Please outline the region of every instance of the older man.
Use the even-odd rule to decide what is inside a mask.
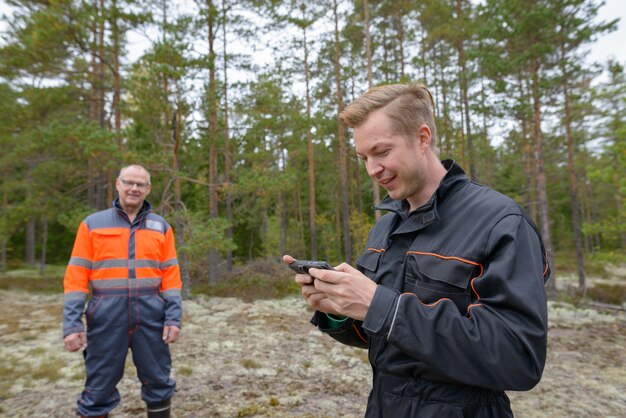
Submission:
[[[182,316],[181,282],[172,229],[162,217],[151,212],[151,205],[145,200],[151,190],[150,175],[143,166],[131,165],[121,169],[116,185],[119,197],[113,203],[112,208],[89,215],[80,225],[64,280],[65,291],[63,329],[64,343],[68,351],[76,351],[83,347],[86,367],[86,385],[77,402],[78,414],[85,417],[105,417],[121,400],[116,386],[123,375],[126,356],[130,347],[142,389],[142,398],[147,403],[148,417],[165,418],[170,416],[170,401],[175,389],[175,382],[170,377],[171,359],[168,344],[178,340]],[[93,292],[86,313],[87,330],[83,324],[82,316],[89,289]]]

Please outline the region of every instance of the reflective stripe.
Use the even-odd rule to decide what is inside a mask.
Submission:
[[[175,258],[173,258],[160,263],[159,269],[163,270],[172,266],[174,266],[178,265],[178,260]]]
[[[156,278],[134,279],[126,279],[128,278],[120,279],[121,278],[113,279],[108,279],[94,280],[90,281],[91,285],[94,290],[100,289],[121,288],[133,288],[155,287],[159,287],[161,283],[161,278]]]
[[[119,258],[117,259],[110,259],[98,261],[93,262],[93,270],[108,268],[117,268],[121,267],[123,268],[128,267],[128,260],[124,258],[124,259]]]
[[[143,288],[144,287],[159,287],[161,284],[162,279],[159,277],[155,278],[145,278],[137,279],[137,287]]]
[[[162,294],[163,297],[169,297],[180,296],[181,294],[181,289],[170,289],[163,291]]]
[[[74,291],[72,292],[68,292],[64,294],[64,302],[66,302],[76,300],[80,300],[85,301],[87,297],[87,292]]]
[[[158,269],[159,267],[159,263],[157,260],[145,259],[137,259],[139,260],[135,260],[135,267],[138,268],[153,268]]]
[[[170,409],[170,405],[169,405],[159,408],[152,409],[154,408],[148,408],[147,411],[153,413],[159,412],[163,412],[168,410]]]
[[[92,269],[92,263],[89,259],[78,257],[71,257],[68,264],[69,265],[87,268],[88,269]]]
[[[147,287],[145,288],[141,288],[135,289],[131,292],[126,288],[97,289],[94,289],[93,294],[94,296],[117,297],[127,298],[130,297],[135,297],[143,295],[158,295],[159,291],[157,287]]]
[[[91,280],[90,283],[93,290],[112,288],[128,288],[129,282],[128,278],[120,278],[118,279],[113,279]]]

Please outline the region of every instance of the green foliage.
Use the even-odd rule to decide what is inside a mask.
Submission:
[[[276,261],[267,261],[257,260],[240,266],[236,266],[232,273],[214,286],[203,284],[193,285],[193,294],[203,294],[208,296],[225,297],[236,297],[246,301],[252,301],[260,299],[275,299],[299,294],[300,287],[294,281],[294,273],[283,264]]]
[[[83,205],[79,205],[60,214],[57,219],[62,226],[75,233],[77,231],[80,224],[84,219],[88,215],[93,212],[93,210]]]
[[[356,244],[359,251],[366,249],[364,247],[370,230],[374,225],[374,222],[369,214],[353,211],[350,217],[350,235],[352,239]]]
[[[137,161],[153,172],[152,204],[183,232],[184,242],[177,251],[186,257],[196,285],[204,279],[210,250],[234,257],[233,273],[220,264],[222,293],[245,293],[258,286],[268,294],[287,293],[266,277],[240,281],[234,272],[251,262],[290,253],[303,257],[310,252],[308,161],[308,132],[313,136],[317,256],[334,264],[344,260],[340,202],[334,20],[327,5],[272,1],[250,1],[235,9],[230,2],[189,3],[187,10],[174,10],[175,3],[144,3],[124,2],[84,3],[67,0],[54,2],[12,2],[0,51],[0,240],[11,267],[22,264],[27,248],[41,256],[44,224],[47,228],[48,261],[60,264],[67,260],[78,224],[89,212],[106,207],[114,197],[113,180],[121,165]],[[437,103],[438,144],[442,157],[457,159],[467,171],[474,164],[477,180],[512,197],[531,213],[537,213],[534,150],[536,140],[533,93],[537,94],[543,134],[553,246],[568,261],[557,261],[557,271],[572,262],[573,233],[562,87],[567,85],[571,94],[571,123],[582,225],[588,263],[600,265],[599,254],[623,254],[626,237],[626,80],[623,65],[614,61],[595,69],[581,57],[590,41],[615,27],[615,22],[596,20],[601,3],[587,0],[454,2],[439,0],[401,2],[369,2],[373,84],[378,85],[418,79],[431,87]],[[360,95],[368,85],[362,2],[339,1],[339,60],[343,105]],[[349,163],[350,231],[353,247],[360,250],[374,221],[370,179],[351,159]],[[151,34],[149,44],[138,58],[130,54],[127,33],[133,30]],[[265,47],[270,59],[260,64],[244,51]],[[209,215],[209,186],[218,193],[218,215]],[[217,167],[210,167],[209,146],[217,148]],[[306,77],[312,100],[308,117],[304,88]],[[307,32],[308,72],[304,69],[304,28]],[[36,225],[34,243],[26,234],[26,225]],[[213,50],[208,50],[208,24],[212,24]],[[210,180],[209,170],[217,171],[217,178]],[[597,78],[601,68],[608,81]],[[464,88],[470,95],[464,103]]]

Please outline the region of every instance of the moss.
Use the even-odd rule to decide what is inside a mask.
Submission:
[[[587,295],[590,299],[603,303],[617,305],[621,305],[626,302],[626,285],[597,283],[592,287],[588,288]]]
[[[252,359],[243,359],[241,362],[242,366],[246,368],[247,369],[256,369],[261,367],[261,365],[254,360]]]
[[[43,347],[37,347],[30,350],[29,353],[30,356],[42,356],[46,354],[47,354],[48,351]]]
[[[261,414],[265,412],[265,407],[262,405],[257,404],[254,404],[250,405],[240,409],[237,413],[237,417],[247,417],[256,415]]]
[[[277,398],[273,397],[271,399],[270,397],[269,404],[270,406],[275,407],[280,406],[280,402]]]
[[[177,374],[181,375],[182,376],[190,376],[193,374],[193,370],[191,367],[187,366],[181,366],[177,368]]]
[[[39,269],[30,269],[26,268],[8,271],[0,274],[0,290],[21,290],[30,292],[45,293],[63,293],[63,279],[65,266],[47,266],[42,276]]]
[[[9,395],[9,390],[13,383],[16,378],[13,365],[10,359],[4,359],[0,364],[0,400],[7,398]]]
[[[52,357],[47,359],[43,362],[36,368],[32,372],[31,376],[35,379],[45,379],[51,382],[57,381],[62,378],[62,374],[60,373],[60,369],[65,366],[65,362],[57,357]]]

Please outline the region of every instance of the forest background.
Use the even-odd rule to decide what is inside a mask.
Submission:
[[[149,201],[174,227],[186,297],[193,291],[214,291],[225,283],[271,270],[285,252],[301,258],[354,263],[378,214],[371,207],[384,197],[357,160],[349,131],[336,120],[338,112],[372,85],[411,81],[426,83],[435,96],[440,157],[456,159],[472,178],[514,198],[536,220],[554,267],[549,289],[554,296],[559,275],[576,275],[576,296],[587,293],[587,274],[603,274],[607,264],[623,264],[626,244],[626,75],[623,62],[613,59],[593,63],[588,57],[591,44],[617,28],[618,19],[597,19],[604,2],[587,0],[355,0],[290,1],[270,0],[167,1],[163,0],[5,1],[0,62],[0,272],[31,267],[45,275],[49,265],[63,265],[68,261],[78,223],[88,213],[108,207],[115,197],[114,182],[121,166],[139,162],[151,171],[153,186]],[[134,42],[143,39],[140,55]]]

